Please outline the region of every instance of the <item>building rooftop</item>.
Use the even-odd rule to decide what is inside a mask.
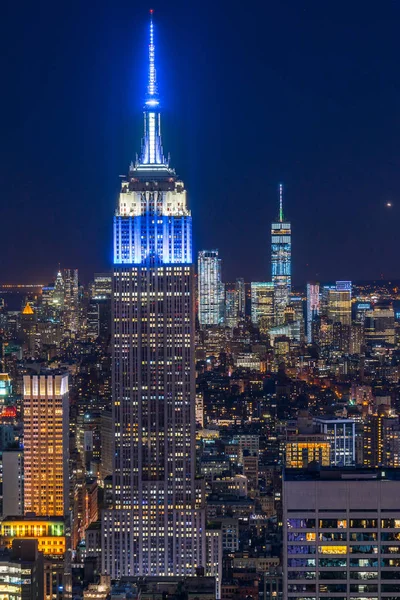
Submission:
[[[352,419],[344,417],[328,416],[314,416],[313,419],[314,421],[331,423],[329,422],[339,423],[344,422],[347,424],[354,422]]]
[[[210,494],[207,498],[207,503],[215,505],[216,504],[237,504],[250,506],[254,504],[254,500],[250,499],[251,498],[246,498],[239,496],[227,494],[226,495],[216,494]]]
[[[307,469],[285,469],[283,477],[285,481],[327,481],[352,480],[356,481],[367,480],[383,480],[400,481],[400,468],[379,468],[345,467],[321,467],[317,465]]]
[[[34,514],[28,513],[24,515],[17,515],[5,516],[2,520],[2,522],[10,522],[8,521],[17,522],[31,522],[33,521],[38,522],[55,522],[64,523],[64,516],[38,516]]]
[[[34,313],[33,309],[32,308],[28,302],[27,302],[23,310],[22,309],[22,314],[27,315],[33,315]]]

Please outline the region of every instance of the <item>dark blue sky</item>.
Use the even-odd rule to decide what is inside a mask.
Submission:
[[[224,262],[224,280],[242,276],[249,280],[269,280],[269,225],[277,210],[277,188],[279,181],[285,182],[285,212],[293,226],[293,281],[347,279],[400,278],[398,242],[400,207],[400,5],[396,0],[332,2],[294,0],[277,2],[178,2],[155,1],[156,48],[159,88],[164,108],[164,147],[188,188],[197,248],[218,247]],[[140,146],[142,102],[145,88],[148,3],[123,0],[17,2],[6,0],[0,24],[1,122],[0,149],[1,237],[0,282],[49,280],[58,264],[79,268],[85,281],[95,272],[110,268],[111,224],[121,175]]]

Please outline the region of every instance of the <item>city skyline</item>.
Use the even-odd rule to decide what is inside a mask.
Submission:
[[[242,276],[249,282],[269,279],[268,225],[275,216],[276,191],[280,180],[286,185],[286,213],[293,225],[293,284],[342,279],[356,280],[400,277],[395,259],[396,193],[398,182],[395,146],[397,92],[392,48],[397,9],[388,5],[377,14],[368,2],[356,19],[353,7],[343,15],[327,8],[301,9],[293,2],[288,9],[255,5],[256,21],[248,13],[240,14],[242,45],[233,34],[240,15],[231,10],[229,21],[223,18],[225,7],[213,7],[212,15],[206,15],[206,6],[183,10],[178,2],[168,9],[155,5],[161,31],[168,30],[173,40],[163,59],[171,84],[166,86],[165,74],[161,75],[167,116],[164,136],[191,192],[189,202],[195,218],[196,252],[203,248],[218,248],[224,264],[223,279],[230,282]],[[63,7],[43,13],[37,25],[39,43],[32,51],[30,72],[19,78],[38,89],[33,102],[23,96],[14,72],[24,74],[27,37],[18,48],[14,40],[5,38],[13,58],[6,66],[5,78],[8,95],[2,99],[4,113],[11,116],[4,128],[5,157],[0,172],[5,199],[4,215],[7,222],[18,218],[21,230],[17,236],[7,227],[3,239],[10,257],[3,266],[3,280],[33,277],[27,255],[35,265],[36,278],[49,279],[58,263],[78,267],[85,280],[111,267],[110,197],[117,195],[114,172],[121,172],[134,150],[132,143],[141,125],[135,102],[145,78],[141,59],[145,9],[126,12],[123,0],[109,15],[100,2],[88,33],[84,13],[77,15]],[[248,123],[248,93],[241,88],[252,89],[263,108],[256,137]],[[264,26],[269,36],[264,46],[259,35],[251,45],[253,24],[258,35]],[[199,48],[199,28],[208,32],[209,48]],[[253,198],[253,211],[240,211],[243,195]],[[55,43],[52,25],[60,14],[64,17],[57,33],[60,42]],[[240,155],[242,184],[238,184],[233,165]],[[48,83],[38,86],[42,66],[47,71]],[[341,52],[334,54],[334,37],[341,38]],[[375,40],[373,60],[368,45],[372,31]],[[209,172],[207,186],[202,175],[205,163]],[[224,210],[228,200],[233,209],[228,216]],[[93,227],[84,230],[84,221],[89,219]],[[55,46],[51,56],[46,52],[49,45]],[[121,35],[112,33],[108,20]],[[304,64],[299,74],[295,73],[300,61]],[[13,11],[7,15],[13,25]],[[238,75],[246,85],[238,85]],[[224,214],[226,227],[220,226]]]
[[[376,114],[360,132],[355,150],[354,124],[337,122],[356,97],[339,107],[330,93],[331,133],[327,136],[321,115],[314,121],[324,153],[306,119],[317,91],[334,67],[344,66],[325,91],[329,91],[352,72],[345,34],[336,44],[334,61],[319,73],[308,99],[292,111],[300,96],[297,90],[285,105],[283,91],[324,63],[324,44],[349,21],[352,45],[367,32],[368,10],[329,21],[330,9],[293,8],[279,32],[285,7],[256,6],[250,21],[247,12],[207,12],[207,3],[178,10],[179,4],[151,8],[132,25],[132,7],[120,17],[100,1],[85,28],[85,51],[81,51],[80,30],[86,7],[70,21],[59,18],[65,7],[55,5],[51,16],[38,5],[39,25],[58,18],[61,32],[35,30],[36,13],[24,15],[35,35],[29,73],[35,73],[35,56],[50,34],[56,75],[44,62],[42,87],[38,88],[14,65],[30,96],[32,114],[41,122],[40,134],[27,137],[37,143],[36,156],[29,155],[23,131],[16,147],[22,175],[12,174],[13,144],[3,164],[17,194],[29,179],[28,202],[3,224],[4,254],[16,262],[24,255],[26,269],[13,269],[20,284],[12,285],[4,267],[0,274],[0,595],[15,600],[380,600],[400,600],[400,280],[358,281],[350,273],[360,265],[373,278],[376,266],[393,267],[397,255],[396,200],[384,200],[385,228],[372,198],[371,177],[382,177],[377,156],[388,157],[388,148],[372,143],[374,165],[368,170],[362,137],[382,121]],[[282,68],[286,51],[292,67],[303,58],[284,46],[292,34],[292,50],[299,44],[311,51],[302,71],[268,70],[275,60]],[[352,169],[367,193],[352,203],[335,193],[348,189],[346,169]],[[69,30],[78,62],[59,61],[65,31]],[[316,196],[297,196],[300,181],[328,190],[313,207]],[[49,154],[45,179],[41,170],[48,134],[57,142]],[[54,112],[41,110],[47,89],[55,97]],[[85,81],[72,90],[67,65],[74,64],[74,77]],[[56,76],[66,77],[64,96],[52,85]],[[362,80],[353,73],[354,93],[363,96]],[[331,143],[336,134],[341,160],[333,159]],[[267,201],[278,171],[273,211]],[[97,68],[108,88],[94,85]],[[15,210],[5,186],[6,212]],[[51,127],[61,113],[66,117],[59,129]],[[80,93],[77,106],[68,103],[74,91]],[[306,270],[300,266],[306,255],[313,257]],[[127,152],[124,175],[117,165]],[[97,41],[103,17],[106,35]],[[380,189],[395,188],[394,177]],[[234,81],[237,94],[226,93]],[[329,179],[323,169],[334,165]],[[27,42],[21,25],[21,47]],[[307,39],[299,40],[312,22]],[[234,45],[228,32],[239,34]],[[115,194],[110,180],[120,183]],[[101,120],[109,108],[110,122]],[[105,262],[104,247],[112,251]]]

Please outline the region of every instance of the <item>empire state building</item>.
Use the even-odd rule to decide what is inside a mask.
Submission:
[[[184,184],[177,176],[164,155],[161,136],[161,111],[156,79],[153,20],[151,14],[149,34],[149,64],[147,92],[144,105],[144,132],[140,157],[130,165],[128,175],[123,178],[114,223],[114,256],[112,334],[114,458],[113,473],[113,507],[104,511],[102,522],[102,571],[112,577],[148,575],[194,575],[197,567],[207,567],[204,495],[201,481],[195,479],[194,269],[192,257],[192,220]]]

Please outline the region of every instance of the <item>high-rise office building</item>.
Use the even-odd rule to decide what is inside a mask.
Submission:
[[[22,515],[24,506],[23,487],[24,478],[23,457],[23,450],[18,448],[9,448],[2,451],[2,516],[17,515]]]
[[[94,275],[94,280],[92,285],[91,294],[91,298],[96,300],[111,299],[112,293],[112,277],[111,273],[98,273]]]
[[[92,340],[96,340],[100,334],[100,311],[98,302],[94,301],[90,301],[87,307],[87,337]]]
[[[90,292],[90,300],[87,309],[87,333],[89,338],[94,339],[98,337],[107,340],[111,331],[111,307],[112,285],[112,278],[111,274],[106,273],[94,274],[94,280],[91,285]]]
[[[295,296],[291,295],[290,300],[289,306],[285,309],[284,314],[284,320],[286,323],[289,322],[287,318],[287,313],[291,310],[293,311],[294,321],[299,322],[300,332],[300,339],[303,343],[305,339],[305,330],[304,307],[304,302],[302,296]]]
[[[211,325],[219,325],[223,323],[224,319],[224,288],[221,279],[221,260],[219,257],[218,250],[203,250],[198,253],[198,312],[200,325],[204,326]]]
[[[350,335],[350,354],[360,354],[364,344],[364,327],[363,323],[359,321],[356,321],[352,323]]]
[[[235,284],[236,295],[237,307],[237,314],[239,320],[244,319],[245,315],[245,300],[246,302],[245,293],[245,283],[243,278],[237,278]]]
[[[319,315],[320,311],[320,291],[318,283],[307,283],[307,341],[310,345],[313,341],[312,336],[312,323],[315,318]]]
[[[68,492],[69,486],[68,465],[69,429],[68,373],[49,371],[36,375],[24,375],[24,396],[23,400],[24,416],[24,507],[25,513],[34,513],[38,516],[63,516],[67,514],[68,506]]]
[[[21,330],[23,335],[24,343],[28,356],[34,356],[35,352],[36,345],[37,321],[35,313],[30,303],[26,302],[25,306],[21,312],[20,320],[21,326]]]
[[[390,408],[382,406],[378,408],[376,413],[369,416],[364,426],[363,461],[364,466],[371,467],[385,466],[390,467],[400,467],[400,425],[398,415],[390,414]]]
[[[225,293],[224,322],[225,325],[232,328],[237,327],[239,322],[245,318],[245,303],[246,299],[245,294],[245,286],[244,279],[238,277],[234,284],[224,284]]]
[[[235,284],[225,284],[225,325],[232,328],[237,327],[238,323],[238,311],[237,292]]]
[[[79,292],[78,273],[78,269],[63,269],[63,288],[64,292],[63,301],[63,308],[64,312],[63,317],[65,330],[69,331],[73,336],[77,334],[79,326]]]
[[[64,282],[62,274],[60,270],[57,273],[55,282],[53,288],[49,290],[47,295],[49,303],[50,301],[59,313],[64,309]]]
[[[355,422],[349,419],[345,419],[321,417],[315,417],[314,422],[320,433],[324,435],[326,439],[330,444],[330,466],[353,466],[355,463]]]
[[[351,314],[351,297],[352,285],[350,281],[337,281],[335,286],[333,287],[326,288],[327,300],[326,310],[327,312],[326,316],[334,323],[340,323],[343,325],[351,326],[352,315]]]
[[[340,351],[347,354],[350,352],[351,338],[351,325],[343,324],[339,322],[333,322],[332,325],[333,336],[332,345],[332,350]]]
[[[274,323],[274,286],[273,282],[251,282],[251,319],[253,324],[261,329],[263,333],[267,333]]]
[[[225,319],[224,319],[226,327],[237,327],[238,322],[237,311],[236,289],[234,284],[230,283],[225,283]]]
[[[317,470],[287,470],[283,478],[283,561],[284,585],[283,597],[291,600],[309,598],[315,600],[338,598],[342,600],[394,598],[399,598],[398,568],[400,562],[400,547],[397,542],[398,531],[400,527],[399,495],[400,491],[400,469],[364,469],[328,467]]]
[[[192,218],[188,208],[184,184],[176,175],[163,153],[160,127],[161,117],[154,62],[154,31],[150,19],[149,76],[144,111],[144,133],[140,158],[130,166],[128,175],[123,179],[114,224],[114,255],[112,325],[113,400],[112,409],[114,451],[113,456],[113,507],[104,511],[102,522],[102,571],[112,577],[151,575],[194,575],[197,567],[206,566],[205,510],[202,482],[195,479],[195,465],[194,268],[192,254]],[[218,272],[218,256],[213,253],[213,268]]]
[[[43,556],[38,550],[38,542],[34,539],[13,540],[11,549],[4,549],[0,550],[0,598],[10,600],[41,600],[48,597],[44,595],[45,590],[44,585],[44,565]]]
[[[391,301],[380,301],[375,304],[372,309],[365,312],[365,340],[368,345],[376,346],[377,345],[394,345],[395,341],[395,319],[393,305]]]
[[[330,284],[328,285],[323,285],[320,289],[320,315],[327,318],[328,317],[328,313],[329,295],[331,290],[335,290],[337,286]]]
[[[277,325],[283,322],[283,317],[284,309],[289,303],[291,288],[291,223],[284,219],[283,210],[283,187],[281,183],[279,190],[279,219],[271,224],[271,256],[272,282],[274,285],[275,298],[274,299],[275,323]]]

